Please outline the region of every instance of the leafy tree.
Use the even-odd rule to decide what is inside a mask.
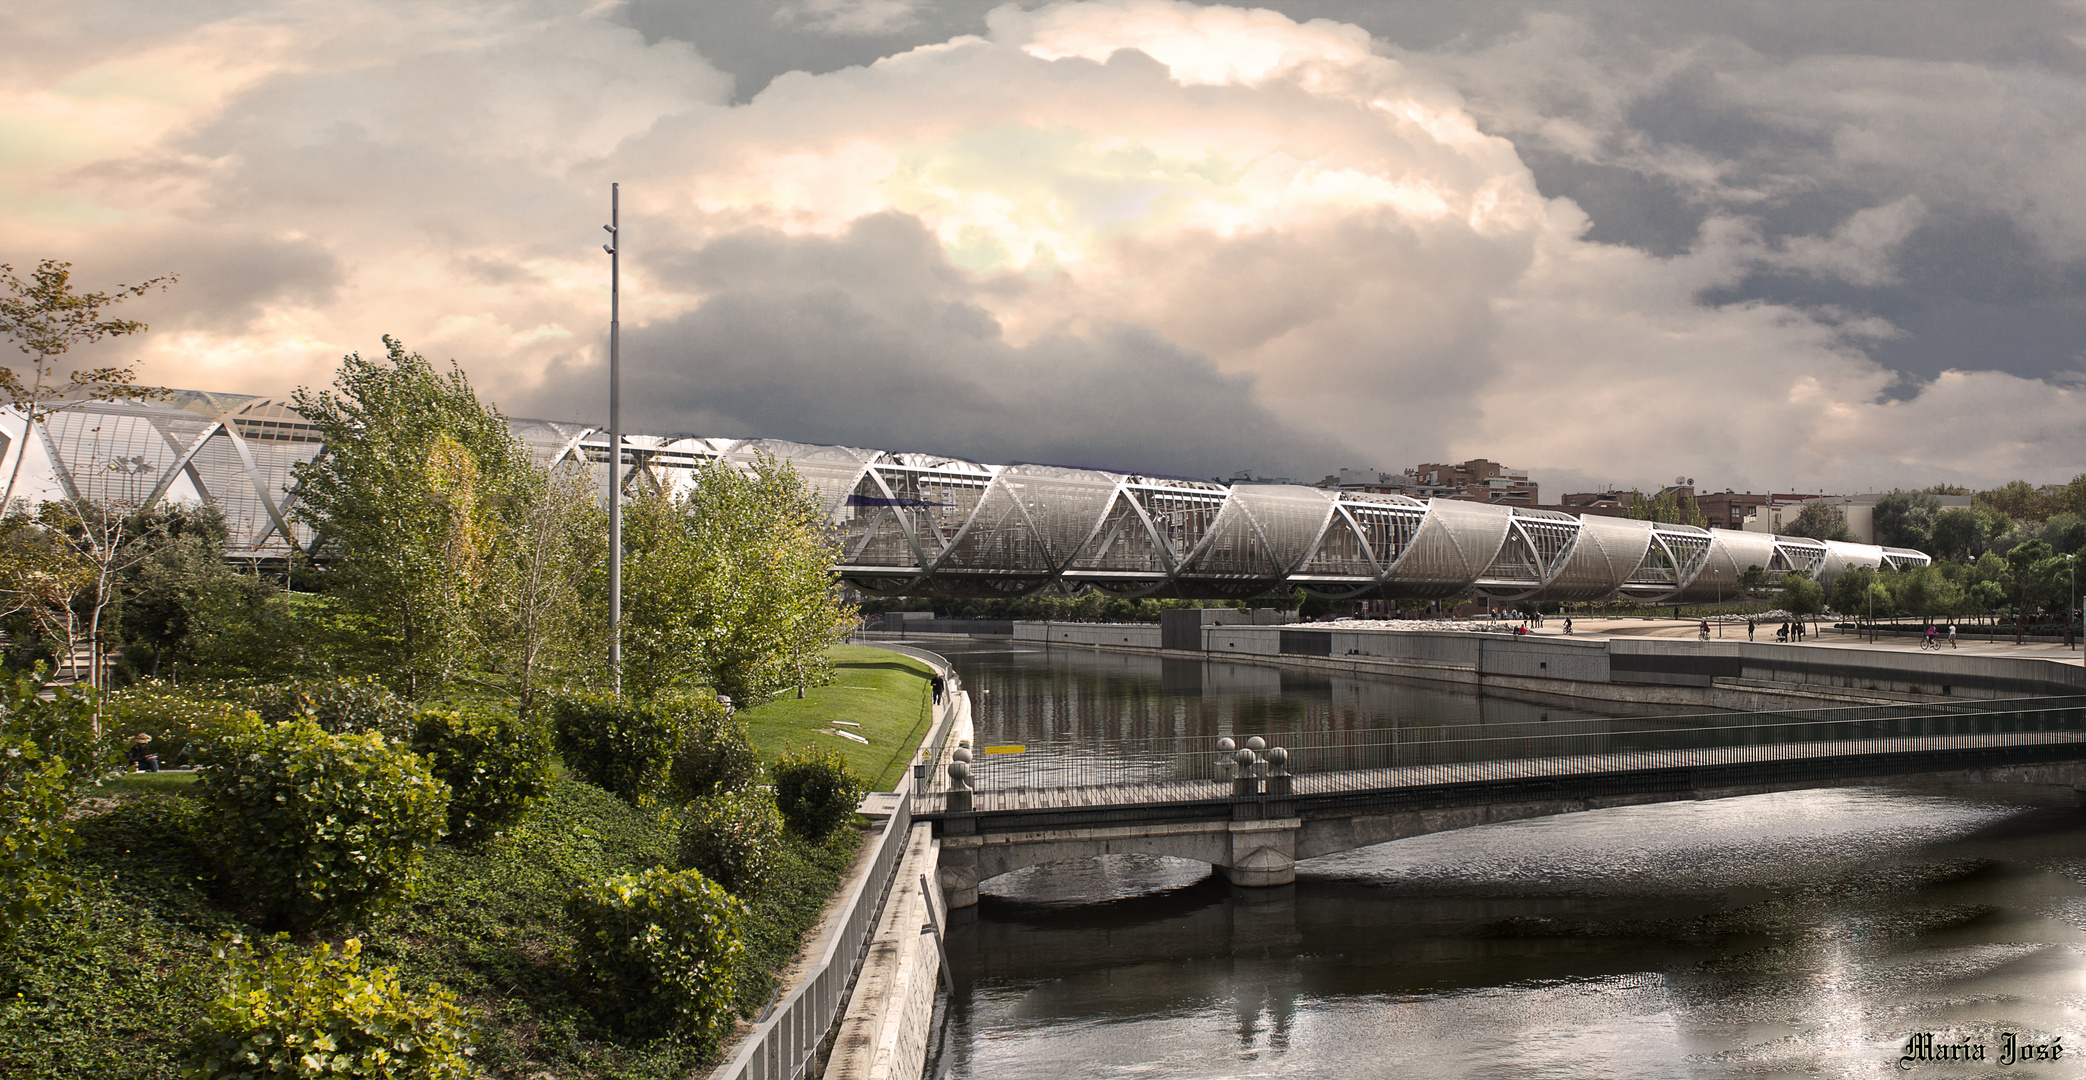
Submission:
[[[2040,521],[2046,518],[2057,508],[2052,505],[2052,500],[2036,487],[2023,480],[2015,480],[1999,488],[1979,492],[1976,496],[1977,502],[2011,519]]]
[[[1909,548],[1932,553],[1932,536],[1935,519],[1942,509],[1940,499],[1931,493],[1894,491],[1878,499],[1873,509],[1873,521],[1878,544]]]
[[[2086,514],[2086,473],[2075,476],[2062,488],[2049,497],[2053,511],[2074,514]]]
[[[124,645],[118,675],[127,679],[154,678],[184,661],[194,665],[198,621],[216,595],[239,588],[239,575],[226,563],[225,548],[228,533],[222,514],[212,505],[163,504],[141,515],[134,529],[156,539],[143,558],[130,565],[123,576],[123,600],[116,623]]]
[[[2004,532],[2007,523],[1993,511],[1981,506],[1947,508],[1935,516],[1930,538],[1931,547],[1926,550],[1937,558],[1957,560],[1972,560],[1983,554],[1996,536]]]
[[[1770,573],[1763,567],[1757,564],[1753,564],[1746,567],[1738,577],[1738,586],[1740,591],[1747,599],[1755,599],[1766,595],[1774,589]]]
[[[1798,617],[1813,616],[1823,611],[1825,604],[1825,594],[1822,586],[1803,571],[1792,570],[1784,574],[1779,597],[1779,606]]]
[[[1834,579],[1830,593],[1830,605],[1833,610],[1844,614],[1866,618],[1870,613],[1870,588],[1878,583],[1879,576],[1873,568],[1862,566],[1845,569]],[[1879,609],[1880,613],[1888,614],[1888,606]]]
[[[25,514],[16,513],[0,518],[0,616],[8,619],[21,632],[57,642],[60,648],[52,651],[70,661],[78,624],[72,603],[92,578],[92,567]]]
[[[1970,494],[1969,490],[1959,485],[1936,484],[1920,489],[1921,493],[1925,494],[1943,496],[1965,496]]]
[[[324,589],[360,624],[367,649],[364,661],[411,699],[460,674],[479,651],[489,594],[508,581],[490,565],[514,545],[537,468],[499,413],[480,404],[460,367],[441,374],[427,360],[386,335],[386,358],[371,361],[353,353],[343,359],[332,391],[297,390],[294,405],[319,430],[327,449],[317,460],[293,466],[299,503],[292,515],[316,530],[318,547],[329,557],[321,576]]]
[[[1839,507],[1812,502],[1805,505],[1794,519],[1786,525],[1781,534],[1786,535],[1836,541],[1854,542],[1855,538],[1849,529],[1843,512]]]
[[[1693,496],[1684,496],[1676,489],[1666,489],[1655,496],[1647,497],[1640,492],[1633,491],[1622,517],[1664,523],[1707,527],[1707,520]]]
[[[566,691],[596,669],[605,653],[606,516],[599,503],[595,483],[585,467],[570,463],[557,469],[535,471],[518,487],[519,531],[490,559],[483,633],[496,663],[509,677],[508,687],[524,720],[536,717],[542,690]]]
[[[36,519],[52,542],[72,552],[75,563],[87,571],[76,602],[85,608],[85,627],[77,627],[77,620],[68,621],[68,648],[72,645],[74,629],[83,630],[92,656],[88,680],[94,687],[103,688],[104,620],[121,601],[130,572],[149,558],[164,541],[171,520],[163,515],[140,515],[134,503],[84,500],[64,500],[44,503]]]
[[[2070,554],[2086,548],[2086,517],[2068,511],[2051,516],[2043,525],[2037,536],[2059,554]]]
[[[26,375],[11,365],[0,371],[0,404],[20,410],[25,420],[22,438],[25,446],[30,430],[49,415],[48,403],[62,399],[110,400],[158,395],[158,390],[139,386],[132,367],[75,368],[60,379],[58,363],[74,346],[147,331],[145,322],[104,317],[105,309],[156,288],[163,290],[178,280],[178,276],[157,277],[135,285],[120,285],[113,293],[76,293],[72,287],[70,262],[41,260],[26,282],[15,274],[12,265],[0,264],[0,329],[29,359]],[[0,512],[11,504],[25,455],[18,453],[4,492],[0,497]]]
[[[623,673],[627,691],[641,698],[705,685],[742,703],[757,703],[788,687],[815,684],[828,676],[825,647],[844,638],[855,617],[839,600],[829,573],[839,554],[816,501],[792,468],[765,456],[745,475],[720,462],[695,471],[691,488],[678,497],[651,494],[632,503],[626,525]]]
[[[2017,645],[2025,642],[2027,612],[2043,607],[2054,591],[2050,564],[2060,560],[2054,560],[2048,545],[2037,539],[2017,546],[2007,553],[2005,561],[2007,581],[2016,604]]]
[[[1899,602],[1904,609],[1925,620],[1952,614],[1962,606],[1964,598],[1960,589],[1935,568],[1928,566],[1914,568],[1901,574],[1902,590]]]

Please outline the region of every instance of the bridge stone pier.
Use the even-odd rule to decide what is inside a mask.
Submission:
[[[977,904],[979,883],[1030,866],[1107,854],[1138,854],[1175,857],[1207,863],[1219,869],[1235,885],[1260,887],[1293,883],[1303,821],[1297,817],[1266,820],[1223,820],[1114,826],[1053,828],[943,836],[939,863],[940,883],[951,908]]]

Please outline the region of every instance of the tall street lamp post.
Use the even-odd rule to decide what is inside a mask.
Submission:
[[[619,184],[611,183],[611,223],[603,227],[611,236],[611,243],[603,245],[611,260],[611,318],[609,330],[609,435],[609,632],[608,661],[614,690],[621,693],[620,641],[622,547],[622,470],[620,408],[619,299]]]

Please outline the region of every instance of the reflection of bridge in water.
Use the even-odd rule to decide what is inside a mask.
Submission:
[[[942,843],[942,884],[953,905],[975,902],[977,883],[1028,865],[1100,854],[1166,855],[1211,863],[1240,885],[1275,885],[1293,880],[1295,861],[1424,833],[1588,809],[1948,774],[2072,785],[2086,752],[2086,697],[1844,708],[1690,718],[1573,720],[1412,730],[1324,731],[1265,735],[1243,745],[1215,737],[1112,741],[1084,748],[1038,748],[1011,753],[943,749],[915,793],[914,814],[934,821]]]
[[[764,454],[788,461],[815,490],[843,548],[836,574],[867,591],[995,596],[1089,587],[1127,596],[1248,597],[1300,588],[1322,595],[1442,599],[1475,590],[1497,598],[1584,601],[1617,596],[1652,602],[1705,602],[1735,597],[1745,569],[1757,565],[1772,576],[1800,570],[1827,582],[1846,568],[1924,566],[1928,557],[1916,551],[1474,503],[1279,485],[1233,485],[1039,465],[988,465],[940,456],[776,441],[632,435],[613,456],[602,429],[581,423],[512,419],[514,433],[545,463],[578,462],[598,473],[605,493],[611,456],[626,492],[682,490],[694,470],[715,462],[745,470]],[[315,429],[281,400],[183,391],[158,402],[76,402],[58,409],[26,440],[9,438],[0,469],[12,468],[12,452],[29,446],[28,491],[133,503],[195,497],[225,510],[234,556],[277,560],[313,541],[292,519],[291,467],[324,452]]]

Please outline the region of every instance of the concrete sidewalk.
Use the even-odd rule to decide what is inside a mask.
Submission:
[[[1584,617],[1573,616],[1575,638],[1603,639],[1619,637],[1646,637],[1691,640],[1697,636],[1700,620]],[[2079,664],[2086,661],[2077,645],[2068,649],[2060,642],[2015,645],[2010,634],[2002,632],[1989,642],[1981,628],[1974,632],[1959,626],[1957,647],[1952,650],[1944,644],[1942,651],[1968,655],[2040,659]],[[1921,652],[1919,637],[1908,635],[1881,636],[1872,645],[1865,634],[1845,633],[1827,627],[1816,631],[1800,643],[1785,643],[1791,648],[1832,647],[1894,652]],[[1747,637],[1744,623],[1711,623],[1710,641],[1746,641]],[[1751,640],[1756,644],[1774,644],[1779,621],[1759,623]],[[1563,616],[1546,616],[1546,625],[1531,635],[1546,637],[1564,637]]]

